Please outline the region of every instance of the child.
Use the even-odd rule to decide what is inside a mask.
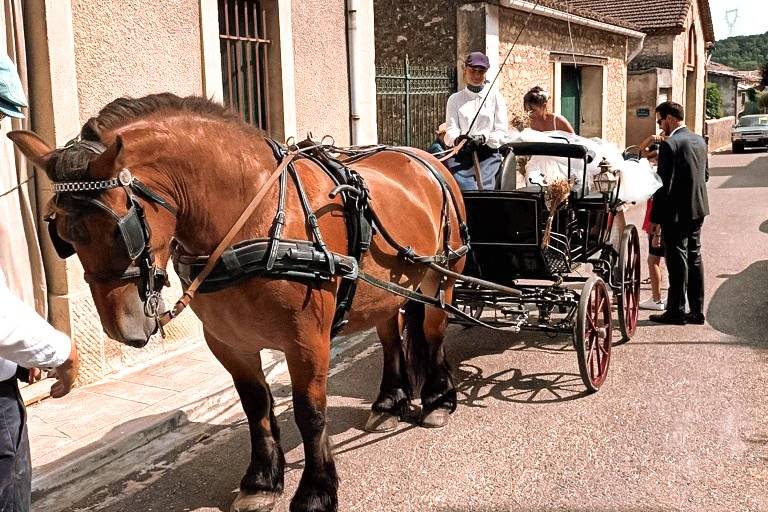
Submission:
[[[666,301],[661,294],[661,260],[664,256],[664,248],[660,233],[650,233],[650,216],[653,201],[652,198],[647,201],[646,213],[642,228],[648,235],[648,256],[647,261],[649,277],[648,280],[651,286],[652,297],[638,305],[640,309],[659,311],[664,311],[666,307]],[[651,161],[655,164],[657,156],[657,149],[658,143],[664,138],[659,135],[651,135],[644,140],[640,145],[641,155]]]

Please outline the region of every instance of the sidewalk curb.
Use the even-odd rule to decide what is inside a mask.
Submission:
[[[240,401],[233,384],[229,384],[178,409],[159,415],[152,423],[120,435],[117,439],[102,443],[98,441],[88,446],[88,450],[81,453],[75,452],[47,465],[56,467],[45,472],[34,468],[32,481],[33,503],[44,499],[47,494],[63,491],[73,503],[77,498],[78,490],[88,492],[89,484],[83,481],[93,477],[99,469],[167,434],[177,431],[192,423],[208,423],[230,417],[237,413],[231,410],[236,407],[240,411]],[[331,353],[331,367],[343,355],[366,341],[372,331],[367,331],[335,340]],[[287,367],[283,353],[272,351],[273,359],[264,370],[268,382],[272,384],[287,372]],[[186,436],[177,436],[164,446],[164,451],[170,451],[186,440]],[[71,484],[80,489],[71,489]],[[199,435],[198,431],[191,435]]]

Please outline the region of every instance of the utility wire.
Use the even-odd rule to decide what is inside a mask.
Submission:
[[[35,178],[35,175],[33,174],[26,179],[10,189],[0,194],[0,198],[10,194],[19,189],[24,185]]]
[[[481,110],[500,74],[503,68],[506,64],[520,37],[527,27],[533,14],[540,2],[540,0],[536,0],[534,6],[530,11],[524,23],[513,42],[511,47],[507,53],[488,89],[488,92],[483,99],[465,135],[468,135],[471,131],[478,117]]]

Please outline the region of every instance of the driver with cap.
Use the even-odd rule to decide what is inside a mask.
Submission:
[[[51,388],[51,396],[57,398],[65,395],[70,391],[78,375],[78,355],[75,345],[67,335],[56,330],[14,293],[12,283],[7,283],[5,271],[10,273],[10,262],[5,261],[0,250],[0,512],[29,512],[31,504],[31,462],[25,410],[17,380],[22,378],[30,383],[40,378],[39,367],[56,368],[57,380]],[[0,121],[5,117],[24,118],[22,108],[27,106],[25,95],[15,66],[8,56],[0,51]],[[6,244],[9,236],[6,218],[0,215],[0,244]],[[0,190],[0,201],[14,201],[17,196],[5,190]]]
[[[452,147],[466,138],[466,143],[457,155],[447,160],[446,165],[453,175],[462,190],[494,189],[502,160],[499,148],[504,141],[508,129],[507,109],[502,96],[496,89],[492,89],[485,77],[490,64],[488,57],[481,52],[472,52],[465,58],[463,76],[466,88],[450,96],[446,109],[446,133],[444,138],[447,145]]]

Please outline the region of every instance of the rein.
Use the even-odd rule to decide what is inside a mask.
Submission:
[[[179,315],[188,305],[194,297],[199,287],[215,267],[225,250],[229,247],[231,242],[259,204],[275,181],[282,175],[284,170],[297,156],[298,152],[290,151],[261,187],[258,192],[210,256],[206,265],[184,292],[182,296],[175,304],[172,309],[162,314],[159,319],[159,323],[162,327]]]

